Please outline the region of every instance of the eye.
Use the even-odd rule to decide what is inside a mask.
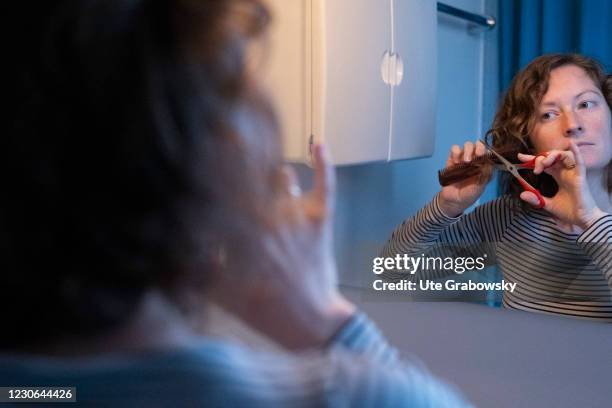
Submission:
[[[581,109],[588,109],[593,107],[597,104],[593,101],[583,101],[579,103],[578,107]]]
[[[550,111],[549,111],[542,114],[541,113],[540,120],[543,121],[549,121],[555,118],[556,116],[556,112]]]

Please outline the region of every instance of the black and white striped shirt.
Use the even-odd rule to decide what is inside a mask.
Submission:
[[[514,292],[504,291],[503,305],[508,308],[570,316],[601,321],[612,321],[612,215],[603,216],[580,234],[567,233],[559,229],[551,215],[543,210],[525,210],[510,196],[501,197],[478,207],[473,212],[454,218],[448,217],[440,209],[437,195],[431,202],[397,228],[383,250],[382,256],[393,257],[399,254],[420,254],[426,248],[451,248],[455,245],[478,245],[482,248],[490,248],[496,256],[488,258],[498,265],[506,282],[517,283]],[[419,272],[420,277],[441,277],[440,272],[425,271],[425,275]],[[392,274],[386,274],[387,277],[397,278]]]

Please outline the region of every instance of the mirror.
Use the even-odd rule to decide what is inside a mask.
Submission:
[[[429,64],[429,70],[437,73],[435,137],[430,140],[434,148],[431,157],[385,163],[359,163],[337,168],[336,253],[342,286],[377,291],[373,286],[380,277],[374,270],[388,262],[429,262],[438,264],[430,274],[424,274],[423,288],[390,291],[409,300],[461,300],[497,307],[503,306],[546,313],[571,314],[586,317],[600,315],[601,305],[612,305],[605,275],[574,241],[578,234],[567,230],[538,213],[516,218],[503,200],[490,205],[499,195],[497,177],[490,181],[472,208],[465,209],[467,213],[477,208],[482,212],[480,225],[467,225],[470,243],[484,243],[472,248],[457,247],[430,249],[420,252],[414,248],[396,252],[383,249],[393,230],[430,204],[440,189],[437,177],[438,170],[444,167],[452,145],[482,138],[493,121],[500,91],[497,84],[500,71],[497,62],[499,47],[495,31],[471,30],[469,24],[447,16],[439,16],[437,28],[437,61]],[[340,134],[342,154],[362,150],[366,143],[357,136],[358,130]],[[510,235],[523,244],[497,243],[497,239],[507,239],[509,225],[516,223],[537,234]],[[368,130],[368,136],[378,137],[382,146],[388,132],[384,128],[379,132]],[[304,183],[308,182],[307,167],[296,165]],[[458,262],[479,267],[457,273]],[[372,118],[381,112],[373,108],[368,114],[355,115],[355,119],[370,114]],[[395,117],[410,114],[410,108],[394,113]],[[571,244],[566,248],[554,247],[559,240]],[[413,135],[409,132],[396,137],[410,139]],[[350,109],[345,109],[344,115],[352,120]],[[482,230],[480,235],[473,233],[476,226]],[[432,282],[441,275],[446,275],[444,280]],[[447,257],[450,268],[443,267]],[[405,68],[410,73],[410,63]]]

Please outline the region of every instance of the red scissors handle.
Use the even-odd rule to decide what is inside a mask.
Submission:
[[[518,178],[519,182],[525,191],[529,191],[533,193],[537,198],[539,202],[537,208],[542,208],[546,205],[543,197],[539,191],[528,183],[522,178]],[[523,164],[515,167],[523,169],[534,169],[536,160],[539,157],[548,157],[549,153],[547,152],[543,152],[537,154],[534,158],[526,162],[522,163]]]
[[[534,158],[524,163],[515,165],[517,168],[522,169],[534,169],[535,167],[536,159],[539,157],[548,157],[549,153],[547,152],[541,152],[543,153],[538,153]]]
[[[544,198],[539,191],[528,183],[518,172],[519,169],[534,169],[536,160],[539,157],[546,157],[550,154],[547,152],[538,153],[535,157],[527,162],[519,164],[513,164],[498,153],[484,141],[482,142],[488,150],[496,156],[502,163],[499,167],[503,168],[511,173],[519,182],[524,190],[531,192],[538,198],[538,204],[536,208],[543,208],[545,204]]]
[[[521,177],[517,177],[517,179],[525,191],[528,191],[533,193],[537,197],[539,202],[537,207],[535,207],[540,209],[545,206],[545,202],[543,197],[539,191],[528,183]]]

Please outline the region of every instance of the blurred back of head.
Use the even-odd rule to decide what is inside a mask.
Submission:
[[[245,48],[264,32],[270,16],[257,0],[171,0],[165,1],[77,0],[44,2],[34,5],[12,1],[5,15],[13,41],[7,56],[8,121],[3,133],[0,212],[0,254],[3,283],[0,290],[0,316],[8,328],[0,343],[0,348],[17,348],[71,335],[91,335],[117,326],[129,319],[146,290],[158,287],[185,310],[189,291],[202,291],[221,243],[226,251],[240,252],[245,263],[256,250],[253,245],[259,227],[267,223],[266,202],[273,196],[280,156],[273,113],[248,76]]]

